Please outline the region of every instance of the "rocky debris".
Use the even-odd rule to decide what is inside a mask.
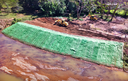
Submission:
[[[30,73],[26,73],[19,70],[18,71],[19,73],[25,76],[27,76],[31,79],[26,78],[26,81],[48,81],[49,79],[47,76],[36,73],[32,74]]]
[[[4,28],[4,26],[0,25],[0,30],[3,30]]]
[[[124,24],[125,23],[125,19],[120,17],[116,17],[116,19],[115,23],[120,24]]]
[[[123,25],[127,26],[128,29],[128,20],[124,22],[126,23]]]
[[[13,20],[13,18],[9,19],[0,19],[0,30],[2,30],[7,27],[11,25]]]
[[[26,72],[36,71],[38,69],[36,67],[28,63],[23,59],[25,58],[19,57],[15,58],[12,58],[13,61],[15,61],[13,64],[20,67],[21,68],[25,70],[26,70]]]
[[[12,70],[7,68],[6,66],[2,66],[0,69],[1,70],[5,71],[6,73],[11,74],[10,72],[12,72]]]

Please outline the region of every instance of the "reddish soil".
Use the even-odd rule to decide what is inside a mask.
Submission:
[[[91,20],[85,21],[86,20],[82,21],[77,21],[79,20],[75,21],[68,21],[69,24],[68,27],[65,27],[54,25],[56,19],[57,21],[57,18],[45,17],[43,18],[38,18],[34,20],[30,21],[25,21],[25,23],[26,23],[42,27],[50,29],[61,32],[74,35],[78,35],[87,36],[88,37],[101,39],[106,40],[110,40],[122,42],[124,42],[126,41],[122,38],[114,36],[105,36],[104,34],[100,33],[90,30],[90,26],[89,25],[90,23],[94,23],[96,21],[89,21]]]

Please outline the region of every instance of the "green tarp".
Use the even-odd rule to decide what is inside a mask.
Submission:
[[[62,33],[55,31],[49,29],[43,28],[36,26],[25,23],[24,23],[19,22],[3,30],[2,32],[8,36],[30,45],[33,45],[40,48],[44,49],[61,54],[71,55],[72,56],[77,58],[81,58],[85,60],[92,61],[97,63],[106,65],[110,66],[114,66],[113,65],[117,67],[122,68],[123,66],[122,56],[123,52],[123,46],[124,44],[120,42],[110,41],[108,41],[96,39],[80,36],[69,35],[67,34]]]

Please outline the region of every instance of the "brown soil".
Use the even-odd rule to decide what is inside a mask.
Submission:
[[[91,30],[89,25],[90,23],[94,23],[96,21],[89,21],[91,20],[85,21],[86,20],[82,21],[77,21],[79,20],[75,21],[71,21],[67,22],[69,23],[68,27],[65,27],[54,25],[54,23],[57,18],[45,17],[43,18],[38,18],[34,20],[30,21],[25,21],[25,23],[27,23],[38,26],[50,29],[61,32],[74,35],[78,35],[87,36],[88,37],[101,39],[106,40],[110,40],[122,42],[126,42],[125,41],[123,38],[111,36],[109,37],[102,34],[94,31],[95,30]]]

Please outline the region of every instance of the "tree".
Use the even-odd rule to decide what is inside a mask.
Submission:
[[[124,15],[124,17],[126,17],[128,13],[128,0],[125,0],[122,8],[125,12]]]
[[[122,7],[123,0],[115,1],[115,0],[111,0],[112,1],[112,4],[114,4],[115,3],[116,4],[116,7],[114,9],[113,13],[112,13],[112,16],[111,18],[110,21],[112,21],[114,16],[115,16],[115,14],[118,9],[120,9]],[[113,6],[113,5],[112,6]]]
[[[97,8],[98,7],[96,3],[96,0],[86,0],[86,5],[84,9],[85,10],[89,13],[90,13],[94,12]]]
[[[109,11],[107,11],[107,15],[105,19],[107,20],[111,9],[111,5],[106,3],[104,3],[108,6],[107,7],[106,9]],[[105,0],[109,2],[111,1],[109,0]]]
[[[18,1],[19,0],[0,0],[0,5],[5,5],[8,9],[9,7],[10,5],[12,7],[17,5]]]
[[[29,10],[34,10],[39,9],[39,5],[38,7],[39,3],[39,1],[42,1],[40,0],[19,0],[19,4],[27,11],[27,10],[31,11]],[[44,1],[46,0],[42,0]]]
[[[82,11],[85,9],[89,11],[90,12],[95,5],[95,3],[94,5],[95,0],[70,0],[73,4],[74,2],[76,6],[77,18],[78,20],[80,16]],[[93,5],[92,6],[92,4],[93,4]]]
[[[9,7],[13,7],[17,5],[18,5],[18,0],[0,0],[0,4],[2,8],[4,8],[2,6],[5,5],[6,7],[6,12],[9,13],[8,9],[9,11]]]
[[[42,11],[42,13],[46,15],[47,16],[54,16],[57,15],[55,16],[63,15],[66,9],[66,5],[64,1],[66,0],[40,0],[39,4],[40,2],[39,6]]]
[[[95,2],[97,3],[100,14],[101,18],[103,18],[104,11],[106,7],[106,6],[103,2],[102,0],[100,1]]]

